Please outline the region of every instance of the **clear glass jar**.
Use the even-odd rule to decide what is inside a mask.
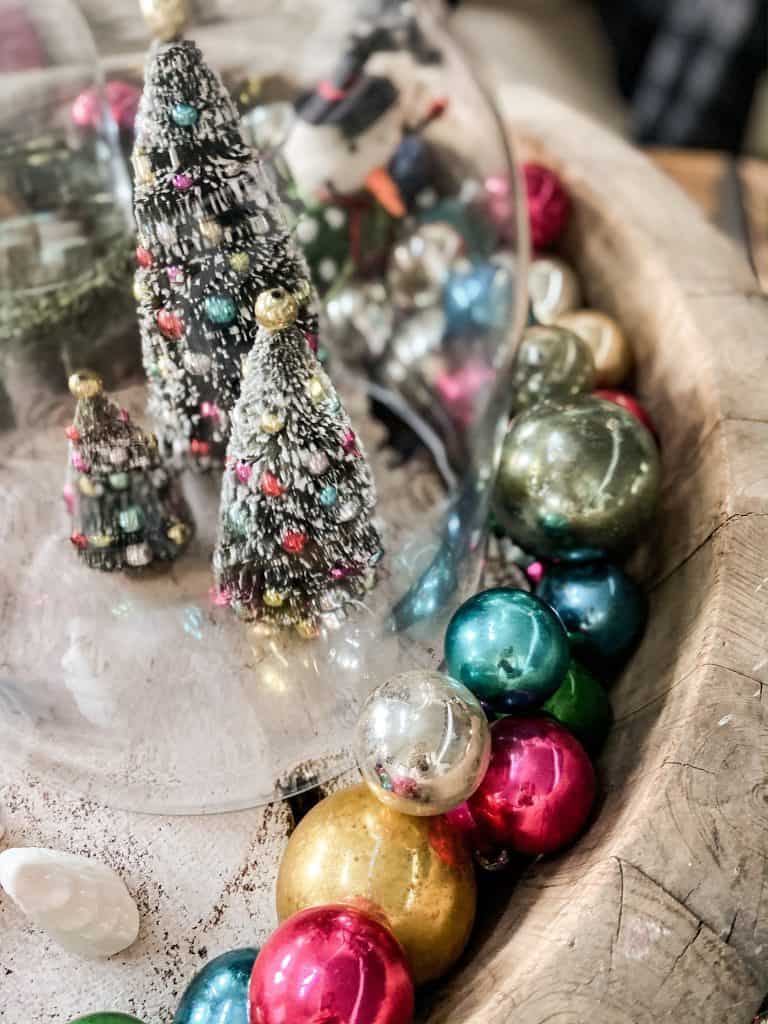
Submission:
[[[526,315],[527,239],[514,164],[502,124],[449,30],[443,5],[435,0],[309,3],[256,4],[252,22],[189,28],[214,68],[258,83],[244,123],[282,197],[322,301],[320,337],[331,373],[370,458],[379,495],[378,512],[386,551],[374,590],[312,640],[244,624],[212,598],[210,564],[218,517],[219,478],[215,473],[184,480],[198,528],[194,543],[169,574],[141,579],[86,570],[71,553],[55,487],[66,458],[61,428],[72,411],[66,404],[34,434],[11,435],[12,470],[0,469],[16,527],[0,526],[5,550],[15,552],[4,572],[9,595],[0,624],[8,644],[6,703],[0,703],[0,742],[10,765],[116,806],[165,813],[193,813],[246,807],[302,791],[350,767],[350,735],[359,705],[373,686],[399,671],[440,664],[445,623],[458,604],[477,588],[484,556],[491,489],[508,411],[510,365]],[[139,418],[145,401],[143,388],[132,388],[117,396]],[[505,182],[506,204],[491,204],[485,182]]]

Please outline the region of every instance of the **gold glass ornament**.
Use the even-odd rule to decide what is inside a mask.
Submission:
[[[312,403],[317,404],[325,398],[325,390],[323,382],[321,378],[317,376],[312,376],[307,383],[307,390]]]
[[[295,624],[296,632],[304,639],[308,640],[316,638],[319,634],[319,630],[316,623],[310,620],[302,620]]]
[[[254,312],[256,319],[260,326],[268,330],[278,330],[289,326],[294,323],[298,312],[298,304],[295,297],[281,287],[263,290],[258,296],[254,306]]]
[[[634,361],[633,353],[627,338],[615,320],[606,314],[597,311],[584,309],[566,313],[556,318],[553,322],[572,331],[581,337],[590,346],[594,359],[597,378],[596,385],[602,388],[615,388],[621,385],[632,370]]]
[[[223,229],[217,220],[213,218],[204,218],[199,221],[198,225],[198,229],[202,237],[211,245],[218,245],[223,236]]]
[[[262,430],[266,433],[273,434],[279,433],[283,428],[285,424],[284,418],[278,413],[263,413],[260,421]]]
[[[293,295],[298,305],[303,305],[308,302],[312,295],[312,287],[311,283],[308,279],[304,279],[299,284],[293,293]]]
[[[540,324],[549,324],[565,313],[578,309],[581,302],[581,291],[575,271],[564,261],[556,257],[546,256],[536,258],[532,261],[528,274],[529,292],[535,319]]]
[[[131,156],[131,162],[133,167],[135,180],[137,184],[144,185],[148,185],[152,183],[154,179],[154,175],[149,158],[146,153],[136,149]]]
[[[93,534],[88,536],[88,541],[93,547],[100,548],[107,547],[113,543],[113,538],[111,534],[104,533],[100,534]]]
[[[476,888],[472,863],[462,842],[441,816],[424,818],[401,814],[380,803],[363,783],[326,798],[305,816],[291,837],[283,856],[277,883],[277,912],[281,920],[306,907],[341,902],[376,908],[406,950],[417,985],[441,977],[457,959],[469,938],[475,914]]]
[[[80,370],[71,374],[68,380],[68,386],[71,393],[76,399],[92,399],[101,393],[103,389],[103,383],[101,377],[94,372],[87,370]]]
[[[103,489],[102,485],[92,480],[90,477],[83,475],[78,479],[78,487],[81,493],[88,497],[96,497],[103,493]]]
[[[280,607],[284,603],[285,595],[279,591],[272,589],[267,589],[264,593],[263,598],[264,604],[270,607]]]
[[[246,273],[250,266],[250,258],[248,252],[237,252],[231,255],[229,262],[231,269],[237,273]]]
[[[181,34],[188,19],[189,14],[186,0],[140,0],[140,6],[141,12],[152,34],[159,40],[165,42],[171,41]]]

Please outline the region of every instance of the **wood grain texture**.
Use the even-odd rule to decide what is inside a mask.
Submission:
[[[462,971],[436,996],[429,1024],[544,1024],[616,1024],[695,1019],[720,1024],[744,1022],[756,1011],[768,985],[768,736],[766,728],[768,543],[768,304],[735,247],[706,224],[700,211],[645,158],[572,111],[521,89],[515,126],[527,153],[557,166],[576,200],[566,249],[583,273],[591,303],[617,316],[629,333],[638,357],[637,385],[661,432],[665,478],[656,538],[638,559],[651,589],[651,620],[640,649],[611,694],[617,719],[599,766],[605,797],[592,827],[568,854],[526,870],[498,921],[478,942]]]

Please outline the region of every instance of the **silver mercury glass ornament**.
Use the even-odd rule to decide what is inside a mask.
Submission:
[[[438,815],[458,806],[474,792],[484,777],[490,758],[490,733],[487,720],[479,701],[466,687],[445,675],[434,671],[416,670],[394,676],[371,693],[361,711],[355,732],[355,754],[365,782],[380,801],[399,812],[419,816]]]

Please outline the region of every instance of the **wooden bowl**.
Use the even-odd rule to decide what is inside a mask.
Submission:
[[[747,266],[676,188],[641,155],[582,116],[535,93],[520,91],[515,106],[528,154],[552,164],[561,172],[576,202],[565,250],[581,271],[591,304],[614,314],[628,331],[637,355],[637,386],[661,433],[665,481],[657,534],[637,560],[650,586],[651,618],[642,646],[612,693],[617,720],[599,767],[605,797],[587,834],[565,855],[532,865],[512,888],[498,875],[485,880],[489,906],[461,968],[424,1000],[423,1015],[432,1024],[684,1024],[746,1024],[768,988],[768,743],[762,690],[768,677],[768,309]],[[170,1022],[180,992],[203,961],[229,948],[262,942],[274,925],[274,878],[293,815],[287,805],[208,817],[162,818],[115,811],[52,790],[30,777],[9,779],[2,792],[9,835],[15,845],[53,846],[102,858],[117,868],[139,901],[143,924],[138,944],[105,964],[78,964],[44,939],[5,899],[0,900],[4,1009],[11,1021],[68,1020],[92,1009],[124,1010],[154,1024]]]

